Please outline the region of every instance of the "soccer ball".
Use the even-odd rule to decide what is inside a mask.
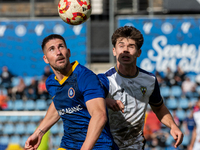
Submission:
[[[63,21],[71,25],[77,25],[81,24],[87,20],[90,17],[91,13],[91,4],[90,0],[60,0],[58,4],[58,11],[59,15]]]

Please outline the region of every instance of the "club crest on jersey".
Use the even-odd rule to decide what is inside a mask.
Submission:
[[[69,98],[73,98],[75,95],[75,90],[71,87],[70,89],[69,87],[68,94]]]
[[[147,88],[146,87],[142,87],[140,88],[143,95],[145,95],[145,94],[147,90]]]

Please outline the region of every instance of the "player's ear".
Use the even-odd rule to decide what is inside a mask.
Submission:
[[[113,56],[116,56],[116,50],[114,46],[112,50],[113,52]]]
[[[70,49],[67,49],[69,54],[69,57],[71,57],[71,53]]]
[[[46,56],[47,55],[43,55],[43,59],[45,63],[49,64],[49,62]]]
[[[139,48],[137,57],[140,57],[142,50],[140,49]]]

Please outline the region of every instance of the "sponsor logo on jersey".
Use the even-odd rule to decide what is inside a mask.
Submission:
[[[147,90],[147,88],[146,87],[142,87],[140,88],[143,95],[145,95],[145,94]]]
[[[83,109],[80,104],[79,105],[72,107],[67,108],[59,110],[58,111],[59,115],[70,114],[75,113],[73,112],[77,112]]]
[[[73,98],[75,95],[75,90],[71,87],[70,89],[69,87],[68,94],[69,98]]]

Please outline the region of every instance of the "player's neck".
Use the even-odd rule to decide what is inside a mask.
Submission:
[[[128,66],[128,65],[117,64],[117,68],[120,73],[125,76],[135,76],[137,73],[137,69],[136,65],[132,65]]]
[[[72,67],[72,66],[71,62],[67,67],[68,68],[61,70],[63,71],[54,71],[55,74],[57,79],[60,81],[66,76]]]

